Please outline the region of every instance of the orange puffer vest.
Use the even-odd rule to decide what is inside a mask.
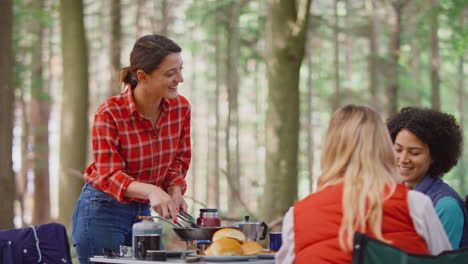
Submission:
[[[325,188],[321,191],[312,194],[294,205],[295,259],[297,264],[306,263],[345,263],[347,264],[351,263],[351,252],[347,253],[342,251],[339,246],[338,232],[341,224],[342,215],[342,199],[343,185],[339,184]],[[419,236],[416,232],[409,211],[407,200],[408,189],[404,185],[399,184],[396,189],[394,194],[387,200],[383,203],[383,211],[382,232],[385,239],[392,241],[393,245],[411,253],[424,254],[428,254],[428,249],[424,239]],[[366,234],[375,237],[367,229]]]

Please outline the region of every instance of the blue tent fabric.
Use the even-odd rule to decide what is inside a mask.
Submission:
[[[28,227],[29,228],[16,229],[0,230],[0,259],[2,264],[27,264],[31,263],[46,264],[72,263],[70,253],[70,248],[65,228],[63,225],[55,223],[41,225]]]

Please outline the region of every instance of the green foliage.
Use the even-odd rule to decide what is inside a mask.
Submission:
[[[446,17],[446,21],[447,25],[450,30],[450,42],[453,48],[459,56],[466,54],[468,43],[468,28],[466,25],[466,0],[443,0],[440,2],[441,6],[442,15]],[[461,20],[464,19],[465,26],[461,24]]]

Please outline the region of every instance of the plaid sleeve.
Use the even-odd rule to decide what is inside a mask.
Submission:
[[[188,109],[184,122],[180,138],[179,144],[178,151],[170,167],[166,176],[166,179],[163,185],[163,189],[167,190],[171,186],[177,185],[181,186],[182,193],[185,193],[187,186],[185,179],[189,166],[191,159],[191,151],[190,128],[191,113]]]
[[[103,114],[97,114],[95,117],[92,129],[92,143],[95,165],[95,169],[88,182],[92,186],[110,195],[119,202],[128,203],[129,201],[124,198],[127,186],[136,179],[125,173],[125,162],[119,152],[119,135],[115,121],[109,113],[105,113]]]

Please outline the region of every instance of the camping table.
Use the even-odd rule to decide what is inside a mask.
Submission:
[[[90,261],[96,263],[110,263],[121,264],[119,263],[126,264],[156,264],[161,263],[159,264],[178,263],[185,263],[184,260],[178,259],[170,259],[167,261],[156,261],[142,260],[138,260],[130,258],[107,258],[103,256],[96,256],[91,258],[90,257]],[[232,262],[194,262],[201,264],[214,264],[218,263],[223,264],[239,264],[243,263],[264,264],[274,264],[274,259],[253,259],[255,260],[246,261],[238,262],[240,261]]]

